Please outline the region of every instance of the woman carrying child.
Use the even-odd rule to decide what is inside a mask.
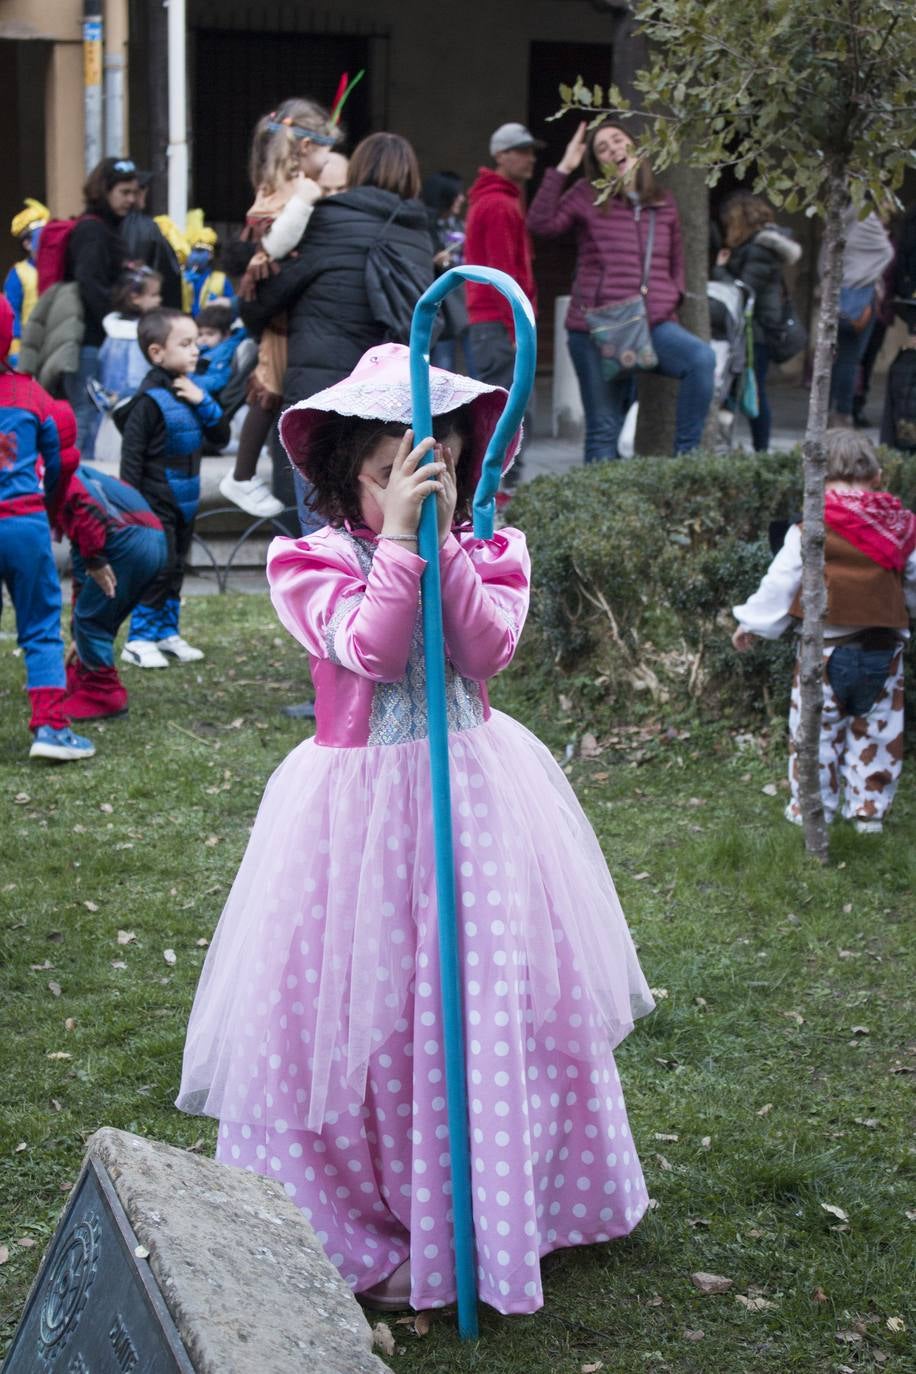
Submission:
[[[417,527],[422,501],[433,495],[438,509],[451,769],[466,1022],[479,1296],[502,1313],[533,1312],[543,1303],[539,1258],[558,1248],[628,1235],[648,1205],[611,1050],[653,1005],[598,842],[552,755],[522,726],[489,706],[486,681],[512,660],[528,607],[529,561],[522,532],[506,527],[488,541],[475,538],[466,523],[485,448],[506,398],[502,389],[432,368],[433,439],[413,447],[408,349],[392,343],[369,350],[348,378],[285,412],[280,435],[327,524],[309,538],[274,540],[267,565],[272,596],[282,623],[307,649],[316,690],[317,735],[294,750],[269,783],[245,857],[208,956],[189,1025],[179,1106],[219,1117],[218,1159],[280,1179],[353,1289],[380,1307],[439,1307],[455,1297],[422,631]]]
[[[843,787],[842,813],[861,833],[880,833],[893,801],[902,768],[904,713],[903,654],[910,618],[916,616],[916,517],[881,486],[881,469],[871,442],[852,431],[837,428],[826,433],[827,475],[825,503],[827,608],[824,629],[824,700],[820,738],[820,787],[826,821],[832,822],[840,808]],[[801,620],[801,528],[794,524],[754,595],[732,611],[739,624],[731,640],[737,652],[747,652],[756,637],[775,639]],[[798,795],[797,737],[800,723],[799,669],[796,664],[789,711],[789,801],[784,815],[794,824],[803,824]]]
[[[259,121],[253,137],[249,169],[255,199],[247,214],[245,236],[257,246],[239,290],[243,300],[254,297],[257,282],[269,272],[271,264],[283,260],[299,245],[315,203],[323,196],[317,180],[340,133],[330,127],[328,111],[309,99],[290,99]],[[240,433],[234,470],[220,481],[220,494],[257,518],[277,516],[284,507],[255,471],[260,453],[280,410],[287,361],[286,319],[281,311],[266,324],[260,338],[258,359],[246,397],[249,409]]]

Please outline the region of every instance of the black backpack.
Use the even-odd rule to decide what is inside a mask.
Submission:
[[[375,321],[384,331],[382,341],[408,344],[414,309],[418,300],[433,281],[432,262],[428,271],[400,251],[397,245],[387,237],[387,230],[399,214],[401,206],[397,205],[368,250],[365,267],[365,283],[369,304]],[[441,317],[434,323],[432,343],[436,341],[442,328]]]

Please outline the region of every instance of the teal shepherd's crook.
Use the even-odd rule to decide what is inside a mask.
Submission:
[[[476,1266],[473,1232],[464,1027],[456,913],[445,686],[445,652],[442,616],[436,500],[425,500],[419,527],[419,553],[426,561],[421,587],[428,711],[446,1087],[450,1150],[455,1260],[459,1334],[463,1340],[478,1337]],[[516,282],[500,270],[465,265],[447,271],[422,295],[414,311],[410,341],[410,366],[414,444],[433,435],[430,399],[429,352],[433,322],[443,297],[467,281],[490,285],[507,297],[512,307],[516,339],[514,375],[508,401],[488,445],[473,502],[474,534],[483,540],[493,537],[495,500],[505,453],[523,418],[533,383],[536,359],[536,335],[532,306]]]

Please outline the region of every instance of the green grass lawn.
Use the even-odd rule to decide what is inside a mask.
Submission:
[[[599,833],[659,1006],[618,1051],[618,1064],[655,1207],[627,1242],[560,1252],[545,1261],[546,1306],[533,1317],[502,1318],[482,1307],[480,1342],[461,1346],[451,1316],[436,1315],[423,1336],[407,1324],[393,1325],[400,1374],[481,1370],[491,1374],[657,1373],[914,1370],[912,1291],[916,1227],[912,925],[916,871],[916,771],[911,761],[886,835],[866,838],[838,825],[826,871],[805,862],[799,833],[781,819],[782,733],[767,741],[663,719],[613,736],[598,758],[574,762],[571,777]],[[29,763],[22,667],[10,639],[0,641],[0,908],[2,916],[0,1198],[0,1352],[10,1335],[91,1133],[103,1123],[209,1151],[214,1125],[174,1111],[185,1024],[200,968],[269,773],[304,732],[277,708],[307,694],[304,654],[279,628],[264,597],[195,598],[184,612],[188,636],[208,650],[205,662],[160,673],[129,672],[131,715],[92,729],[98,755],[90,764],[55,767]],[[525,697],[523,681],[509,673],[494,695],[558,748],[589,725],[559,720]],[[703,1296],[689,1277],[700,1270],[733,1280],[727,1293]]]

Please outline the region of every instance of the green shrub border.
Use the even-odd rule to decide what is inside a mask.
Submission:
[[[768,537],[770,521],[799,519],[803,492],[801,452],[797,450],[761,455],[700,453],[682,458],[647,458],[582,467],[562,476],[542,476],[517,489],[508,518],[527,534],[533,565],[531,610],[518,662],[529,687],[559,704],[560,695],[596,729],[626,714],[664,708],[668,714],[690,711],[753,725],[785,710],[794,649],[791,634],[739,656],[730,648],[731,608],[753,592],[772,556]],[[911,507],[916,501],[916,456],[880,450],[886,486]]]

